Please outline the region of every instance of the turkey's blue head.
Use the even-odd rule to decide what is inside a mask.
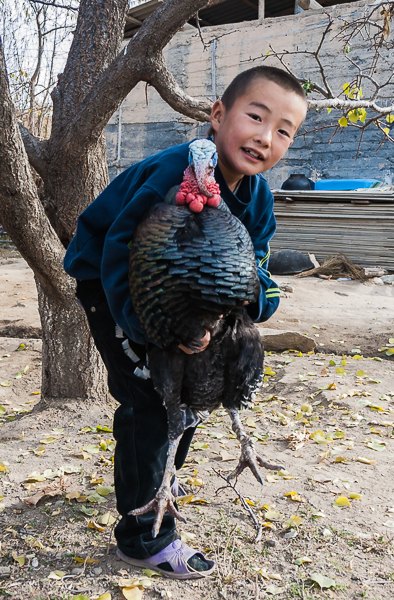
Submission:
[[[214,171],[217,164],[218,157],[215,144],[206,138],[201,140],[196,140],[189,145],[189,166],[193,167],[199,189],[208,197],[212,196],[211,192],[207,190],[207,186],[214,178]]]
[[[184,178],[176,197],[177,204],[181,205],[188,204],[190,209],[194,212],[200,212],[206,203],[210,206],[217,207],[220,202],[220,189],[214,178],[214,171],[218,160],[215,143],[207,139],[193,141],[189,146],[189,165],[184,174]]]

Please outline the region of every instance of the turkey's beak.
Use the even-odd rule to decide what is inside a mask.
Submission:
[[[214,169],[211,158],[207,159],[202,159],[194,161],[194,170],[198,186],[201,192],[207,197],[211,197],[213,194],[206,189],[206,181],[211,178],[214,171]]]

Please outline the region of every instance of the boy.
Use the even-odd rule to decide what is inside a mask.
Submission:
[[[121,403],[115,412],[113,432],[117,443],[115,453],[115,486],[118,512],[123,516],[115,531],[119,556],[128,563],[154,569],[172,578],[187,579],[207,575],[214,569],[214,563],[179,540],[173,517],[166,513],[157,537],[153,539],[151,532],[153,519],[152,512],[135,517],[128,514],[131,510],[144,505],[153,498],[162,480],[168,448],[166,412],[145,370],[145,335],[132,307],[128,284],[128,244],[141,217],[153,204],[163,201],[169,188],[182,182],[183,173],[188,163],[188,143],[168,149],[133,166],[121,173],[82,214],[78,221],[77,232],[68,249],[64,263],[66,272],[78,279],[77,296],[86,312],[93,337],[107,368],[110,393]],[[275,230],[272,195],[265,180],[260,174],[274,166],[286,152],[305,117],[307,108],[304,91],[296,79],[284,71],[272,67],[258,66],[237,76],[212,108],[210,133],[217,147],[218,161],[215,177],[220,186],[221,195],[233,213],[244,223],[250,234],[254,245],[261,285],[260,297],[256,303],[247,307],[248,313],[255,322],[266,321],[273,313],[279,304],[279,291],[266,269],[269,255],[269,241]],[[176,467],[180,469],[185,459],[195,429],[187,429],[177,451]],[[197,340],[192,348],[180,348],[189,353],[203,351],[210,339]]]

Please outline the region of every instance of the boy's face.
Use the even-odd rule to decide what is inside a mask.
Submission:
[[[293,141],[294,135],[304,120],[306,113],[306,102],[294,92],[288,91],[271,81],[260,78],[249,84],[244,95],[238,97],[231,108],[227,111],[221,101],[215,102],[211,115],[211,124],[215,132],[214,140],[217,147],[219,166],[230,188],[234,188],[238,181],[245,175],[253,175],[266,171],[275,165],[283,156]]]

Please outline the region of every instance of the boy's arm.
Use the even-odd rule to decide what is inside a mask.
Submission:
[[[162,195],[156,190],[145,184],[140,188],[131,201],[119,215],[110,228],[106,236],[102,257],[101,278],[110,309],[115,321],[131,340],[141,344],[147,341],[144,331],[134,311],[129,290],[129,256],[130,250],[128,245],[132,238],[134,231],[145,212],[155,204],[163,201]]]
[[[258,274],[260,282],[260,295],[256,302],[248,305],[247,310],[249,315],[253,321],[257,323],[266,321],[272,316],[279,306],[280,295],[280,291],[276,283],[272,280],[268,269],[269,257],[270,253],[269,242],[276,230],[276,222],[273,210],[273,197],[267,186],[267,189],[265,205],[265,209],[258,224],[249,232],[254,246],[256,258]]]

